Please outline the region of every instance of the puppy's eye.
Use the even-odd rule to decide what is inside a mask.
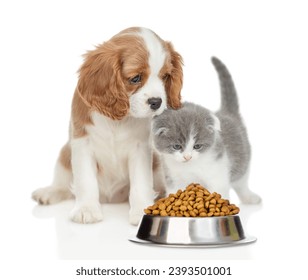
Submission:
[[[140,74],[138,75],[137,75],[129,80],[130,84],[137,84],[141,82],[141,77],[142,79],[141,74]]]
[[[171,147],[175,150],[181,150],[182,148],[182,146],[178,144],[176,144]]]

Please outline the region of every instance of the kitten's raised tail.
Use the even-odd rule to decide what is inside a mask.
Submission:
[[[220,84],[221,92],[221,102],[220,111],[235,115],[239,115],[239,105],[236,91],[231,75],[228,70],[226,66],[217,58],[216,57],[212,57],[212,62],[218,74]]]

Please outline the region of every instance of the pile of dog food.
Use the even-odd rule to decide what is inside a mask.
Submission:
[[[179,190],[174,194],[170,194],[168,197],[159,199],[154,205],[148,207],[143,211],[148,215],[170,216],[175,217],[204,217],[221,216],[234,215],[239,213],[240,209],[234,204],[230,204],[229,200],[221,198],[221,195],[215,192],[211,193],[205,188],[198,184],[191,184],[183,191]]]

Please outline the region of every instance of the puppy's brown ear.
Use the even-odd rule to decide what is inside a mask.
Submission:
[[[171,62],[173,66],[170,76],[166,79],[165,86],[166,91],[167,95],[168,106],[169,106],[174,109],[177,109],[181,107],[181,91],[183,83],[183,71],[182,69],[183,63],[181,55],[175,51],[171,43],[169,42],[168,41],[166,46],[169,51],[171,55]]]
[[[114,120],[119,120],[127,115],[129,108],[129,102],[124,83],[122,79],[121,70],[121,64],[119,54],[110,41],[98,46],[95,50],[88,52],[85,56],[85,60],[79,71],[79,79],[77,89],[79,95],[86,105],[92,109]]]

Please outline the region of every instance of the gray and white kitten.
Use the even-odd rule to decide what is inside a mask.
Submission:
[[[258,195],[249,190],[248,185],[249,166],[251,157],[251,150],[246,130],[239,112],[239,106],[236,91],[230,73],[224,64],[216,58],[212,58],[212,62],[215,67],[219,77],[221,89],[221,106],[218,112],[214,113],[202,106],[191,103],[185,102],[181,108],[177,110],[166,110],[160,115],[155,117],[152,124],[154,147],[160,156],[165,174],[168,193],[172,193],[181,188],[184,188],[191,183],[199,183],[213,192],[220,193],[224,198],[228,198],[230,189],[232,186],[243,203],[259,203],[261,200]]]

